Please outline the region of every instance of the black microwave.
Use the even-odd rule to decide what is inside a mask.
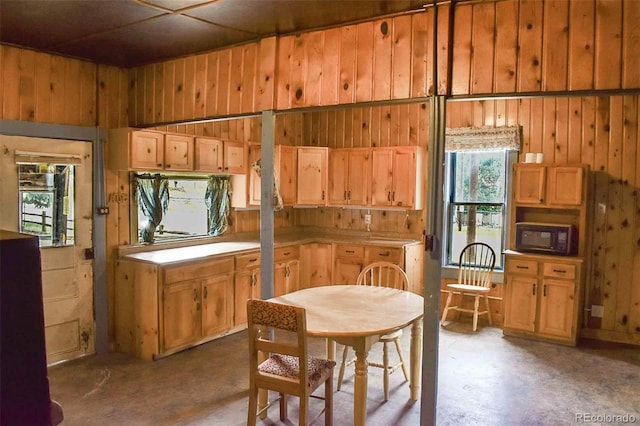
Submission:
[[[573,255],[577,254],[578,246],[578,234],[575,226],[567,224],[558,224],[525,222],[517,222],[515,232],[515,247],[517,251],[561,255]]]

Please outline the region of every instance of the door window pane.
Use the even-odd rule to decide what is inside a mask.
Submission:
[[[19,177],[20,217],[20,232],[38,236],[41,247],[74,245],[75,236],[74,231],[74,165],[39,164],[18,164]]]

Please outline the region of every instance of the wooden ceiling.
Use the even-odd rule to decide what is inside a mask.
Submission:
[[[266,36],[287,34],[348,23],[419,9],[433,0],[218,0],[211,1],[198,0],[0,0],[0,42],[41,51],[84,59],[99,63],[128,68],[256,40]]]

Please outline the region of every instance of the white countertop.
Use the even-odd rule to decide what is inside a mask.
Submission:
[[[260,243],[256,242],[218,242],[215,243],[175,248],[162,249],[153,251],[141,252],[127,255],[125,258],[143,261],[161,265],[185,261],[190,261],[217,255],[229,254],[247,250],[260,249]]]

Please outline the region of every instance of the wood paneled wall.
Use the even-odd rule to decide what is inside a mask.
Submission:
[[[583,0],[577,1],[555,0],[506,0],[508,1],[460,3],[455,7],[451,95],[578,90],[640,88],[640,25],[640,2],[633,0]]]
[[[92,127],[99,126],[105,128],[128,126],[127,74],[124,70],[114,67],[98,65],[92,63],[0,44],[0,118],[5,119]]]
[[[587,336],[640,343],[640,127],[640,95],[629,96],[532,98],[527,99],[453,102],[448,102],[447,127],[521,125],[524,136],[521,157],[528,152],[543,152],[545,162],[558,164],[581,163],[590,165],[590,188],[591,192],[589,238],[589,269],[587,273],[586,306],[603,305],[605,310],[603,319],[589,317]]]

